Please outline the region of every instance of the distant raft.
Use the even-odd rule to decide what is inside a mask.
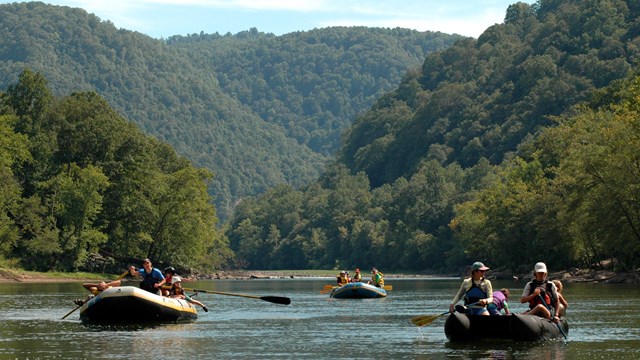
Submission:
[[[347,299],[377,298],[386,297],[388,293],[384,289],[366,283],[359,282],[351,283],[335,288],[330,294],[330,297],[336,298]]]
[[[136,323],[175,322],[192,321],[197,319],[197,311],[193,305],[184,300],[160,296],[133,286],[125,286],[108,288],[82,305],[80,312],[80,319],[86,323]]]
[[[446,337],[451,341],[464,341],[482,339],[500,339],[520,341],[540,341],[561,338],[568,336],[569,327],[566,319],[562,318],[557,324],[549,320],[533,315],[516,314],[500,316],[480,316],[468,315],[456,312],[450,315],[445,322],[444,329]]]

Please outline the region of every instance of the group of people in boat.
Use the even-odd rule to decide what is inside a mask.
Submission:
[[[448,310],[452,313],[461,305],[456,305],[460,300],[464,300],[463,310],[457,309],[469,315],[501,315],[503,310],[505,315],[510,315],[508,303],[510,292],[506,287],[498,291],[493,291],[491,281],[487,279],[484,274],[490,269],[481,262],[475,262],[471,268],[471,277],[464,279],[460,288],[454,297]],[[520,303],[529,303],[529,310],[525,314],[539,316],[557,322],[565,314],[568,304],[562,294],[563,286],[559,280],[550,281],[546,279],[548,275],[546,264],[542,262],[534,264],[533,279],[527,283],[520,299]]]
[[[341,271],[337,277],[337,286],[341,286],[345,285],[349,283],[362,282],[362,276],[359,268],[355,268],[355,274],[352,278],[347,271]],[[373,285],[377,287],[384,287],[384,279],[383,274],[374,267],[371,272],[371,279],[366,283]]]
[[[154,268],[150,259],[144,259],[142,268],[137,268],[133,265],[128,269],[131,276],[139,276],[141,279],[140,288],[147,291],[158,295],[185,300],[190,303],[200,306],[207,313],[209,308],[203,303],[193,298],[186,293],[182,286],[182,277],[176,275],[176,270],[172,267],[166,267],[164,276],[160,269]],[[92,283],[87,283],[82,285],[94,295],[111,287],[116,287],[121,285],[121,279],[108,282]],[[75,300],[78,304],[83,301]]]

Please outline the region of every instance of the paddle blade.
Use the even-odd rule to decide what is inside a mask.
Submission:
[[[270,296],[263,296],[259,299],[277,304],[288,305],[291,303],[291,299],[286,297]]]
[[[435,315],[424,315],[415,317],[411,319],[412,323],[415,325],[420,327],[428,325],[432,323],[433,321],[442,316],[449,313],[450,312],[446,312],[441,314]]]
[[[324,285],[323,291],[324,290],[331,290],[336,287],[338,286],[332,285]]]
[[[393,289],[392,285],[384,285],[383,288],[384,290],[389,291],[393,290]]]

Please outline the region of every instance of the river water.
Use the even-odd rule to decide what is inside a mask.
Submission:
[[[207,313],[200,311],[196,322],[180,324],[115,326],[91,326],[80,323],[78,311],[61,321],[63,316],[75,307],[73,299],[85,297],[87,293],[78,283],[0,283],[0,359],[330,359],[640,359],[640,287],[636,285],[578,284],[565,283],[565,296],[569,302],[568,318],[570,329],[567,340],[556,340],[539,343],[523,343],[508,341],[483,341],[467,343],[449,343],[443,332],[444,316],[425,327],[418,328],[409,321],[413,316],[438,314],[448,310],[448,303],[460,285],[459,279],[386,279],[393,289],[385,299],[337,300],[319,292],[325,284],[331,284],[333,279],[272,279],[268,280],[221,280],[186,283],[187,287],[258,296],[272,295],[291,297],[291,306],[279,305],[256,299],[199,293],[196,298],[206,303],[211,311]],[[524,311],[526,306],[517,302],[525,283],[494,281],[494,289],[509,287],[514,297],[510,304],[516,312]]]

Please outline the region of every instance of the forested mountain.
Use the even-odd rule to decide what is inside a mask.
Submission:
[[[367,109],[379,95],[394,88],[408,69],[418,67],[429,51],[444,48],[460,37],[445,34],[394,29],[330,28],[279,36],[261,33],[255,29],[235,35],[201,34],[157,40],[136,32],[119,29],[82,10],[34,2],[0,5],[0,89],[16,82],[18,76],[26,67],[43,74],[55,95],[62,96],[77,91],[96,91],[117,111],[134,122],[145,132],[171,144],[180,154],[215,173],[210,191],[223,218],[231,213],[238,198],[263,192],[268,187],[283,183],[300,186],[316,179],[329,154],[337,148],[340,132],[349,126],[355,115]]]
[[[169,43],[184,49],[198,60],[199,67],[211,69],[225,92],[253,110],[264,120],[278,125],[285,129],[288,136],[325,155],[332,155],[339,147],[341,132],[348,128],[357,114],[369,108],[377,98],[396,87],[407,69],[418,68],[428,53],[447,47],[460,37],[401,29],[391,29],[352,27],[334,27],[305,32],[299,32],[278,36],[260,33],[255,29],[232,36],[207,35],[175,36],[168,39]]]
[[[318,182],[300,191],[284,185],[240,204],[227,233],[241,265],[256,268],[292,266],[325,268],[378,266],[382,268],[452,270],[479,259],[497,268],[525,271],[542,258],[556,268],[591,264],[605,257],[616,257],[621,268],[634,268],[640,265],[638,189],[638,79],[634,78],[640,53],[640,2],[629,0],[540,0],[534,5],[515,3],[506,10],[505,23],[490,27],[476,40],[467,38],[444,50],[428,55],[420,70],[408,72],[399,87],[378,99],[371,110],[359,117],[349,131],[337,159]],[[614,81],[631,76],[625,81],[600,91]]]

